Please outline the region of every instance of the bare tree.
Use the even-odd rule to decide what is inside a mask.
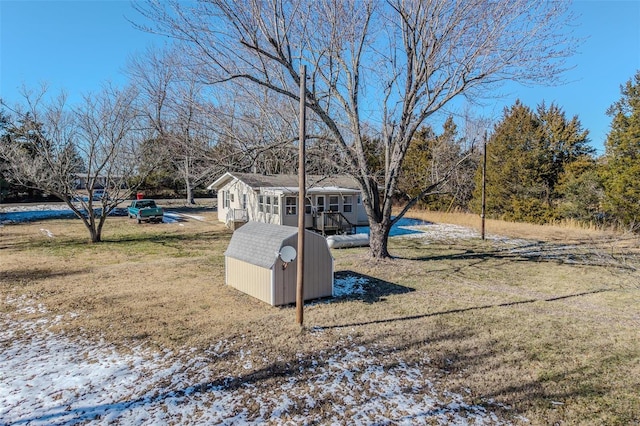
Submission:
[[[569,19],[567,2],[541,2],[533,0],[389,0],[385,2],[374,0],[315,1],[299,0],[249,0],[244,2],[213,0],[192,5],[173,0],[158,2],[149,0],[145,5],[138,4],[138,10],[158,25],[147,29],[175,37],[191,49],[191,59],[207,83],[231,83],[265,87],[275,94],[297,100],[301,65],[307,65],[309,78],[306,95],[310,118],[322,123],[326,132],[341,151],[339,166],[357,179],[363,191],[363,202],[369,218],[371,233],[370,255],[377,258],[389,256],[387,246],[389,230],[399,217],[391,218],[392,203],[404,157],[417,129],[458,95],[477,96],[505,79],[533,83],[557,82],[565,58],[574,51],[575,43],[563,32]],[[381,183],[368,168],[363,135],[366,122],[379,122],[378,129],[387,147],[386,174]]]
[[[185,70],[175,50],[169,49],[161,51],[151,47],[144,54],[130,59],[127,72],[141,92],[138,107],[148,126],[154,133],[154,139],[162,147],[156,147],[156,152],[163,153],[166,158],[178,172],[185,189],[187,203],[194,204],[193,189],[210,177],[212,166],[208,153],[212,137],[208,121],[212,108],[203,98],[205,90],[204,86],[197,82],[196,75]]]
[[[36,93],[24,91],[25,104],[10,111],[11,129],[2,137],[0,156],[4,161],[4,175],[12,182],[53,194],[65,202],[72,211],[82,220],[90,235],[91,242],[100,242],[103,228],[108,215],[119,203],[128,198],[135,189],[129,185],[133,177],[145,172],[138,164],[138,143],[141,137],[136,128],[135,111],[132,106],[135,96],[134,92],[105,88],[101,93],[86,96],[83,104],[75,110],[68,106],[64,93],[50,102],[46,102],[46,89]]]
[[[226,148],[234,151],[232,164],[228,162],[228,170],[267,174],[286,173],[293,173],[297,164],[297,148],[293,145],[297,138],[297,122],[291,119],[297,112],[291,101],[275,95],[269,89],[253,87],[249,89],[240,85],[234,85],[232,90],[222,94],[217,112],[212,118],[212,123],[219,138]]]

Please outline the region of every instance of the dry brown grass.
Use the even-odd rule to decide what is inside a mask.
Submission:
[[[488,405],[498,411],[501,403],[513,408],[503,411],[505,418],[518,424],[520,414],[535,424],[636,424],[640,421],[640,293],[638,240],[589,230],[529,226],[488,221],[487,233],[506,235],[520,240],[462,240],[454,242],[412,238],[391,238],[392,261],[371,262],[363,249],[334,250],[338,274],[357,273],[376,280],[364,296],[308,304],[305,309],[305,330],[296,327],[293,307],[274,308],[224,286],[223,254],[231,233],[215,220],[215,213],[203,213],[206,221],[191,220],[175,224],[139,225],[125,218],[109,218],[102,244],[87,246],[85,232],[77,220],[53,220],[0,227],[0,294],[3,313],[16,315],[7,300],[24,295],[48,307],[47,313],[25,313],[21,316],[54,316],[73,312],[80,315],[57,326],[68,335],[107,339],[125,350],[138,345],[178,351],[193,348],[201,354],[223,341],[229,352],[223,359],[211,359],[211,365],[223,376],[264,383],[265,389],[279,377],[297,373],[297,367],[347,345],[374,348],[382,366],[399,360],[419,366],[442,392],[449,390],[468,395],[471,403]],[[250,347],[254,371],[247,374],[238,364],[240,353]],[[475,218],[464,215],[447,215],[436,220],[466,225]],[[436,222],[435,215],[422,213],[417,215]]]

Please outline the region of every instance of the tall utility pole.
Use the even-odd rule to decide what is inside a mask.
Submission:
[[[306,172],[305,167],[305,146],[306,124],[306,107],[305,103],[306,97],[306,66],[302,64],[300,72],[300,101],[299,134],[299,155],[298,174],[299,186],[298,209],[298,231],[297,254],[297,275],[296,298],[296,321],[301,327],[303,323],[304,287],[303,276],[304,278],[304,246],[305,224],[305,212],[306,190],[305,176]]]
[[[483,141],[483,154],[482,177],[482,188],[481,225],[481,236],[482,240],[485,240],[485,219],[486,197],[486,174],[487,152],[487,146],[486,148],[487,140],[487,133],[485,130]]]

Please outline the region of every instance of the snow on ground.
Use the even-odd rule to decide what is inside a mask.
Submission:
[[[474,239],[481,239],[481,234],[476,230],[471,228],[458,225],[439,223],[428,223],[428,224],[409,226],[403,226],[404,229],[412,231],[401,235],[403,238],[418,239],[422,239],[427,243],[431,241],[444,242],[454,242],[459,240]],[[509,243],[513,245],[527,244],[527,240],[515,239],[510,239],[503,236],[490,234],[486,234],[485,238],[492,241]]]
[[[11,205],[4,206],[0,205],[0,226],[4,224],[20,222],[27,222],[44,219],[57,218],[72,218],[76,216],[65,204],[55,203],[47,204]],[[163,221],[165,223],[178,223],[187,220],[206,221],[203,216],[181,213],[169,210],[165,210]],[[126,209],[122,208],[117,208],[110,214],[114,215],[125,216],[127,215]]]
[[[169,211],[165,211],[163,218],[163,223],[174,223],[188,219],[204,222],[205,220],[204,216],[186,214],[182,213],[175,212]]]
[[[418,365],[410,365],[392,353],[381,354],[375,344],[368,347],[357,346],[346,333],[334,351],[317,353],[310,359],[299,358],[284,374],[254,367],[249,356],[250,348],[241,349],[238,357],[247,375],[234,376],[212,369],[209,359],[228,355],[233,342],[218,342],[211,347],[205,359],[187,350],[181,353],[155,353],[136,346],[126,353],[118,352],[111,344],[71,338],[51,331],[53,325],[63,321],[73,321],[77,314],[71,313],[48,320],[15,320],[11,312],[46,316],[46,307],[23,297],[4,301],[5,307],[0,315],[0,426],[29,425],[112,424],[232,424],[255,423],[290,424],[455,424],[464,425],[505,424],[493,413],[482,406],[468,404],[463,395],[437,391],[432,379],[424,374],[429,355]],[[472,230],[457,226],[429,224],[407,228],[406,238],[440,239],[445,238],[478,238]],[[365,293],[368,282],[365,277],[347,276],[335,280],[334,297]],[[165,216],[165,222],[174,223],[186,219],[205,220],[201,217],[170,213]],[[15,211],[33,219],[37,214],[18,207]],[[322,338],[323,329],[314,329],[309,338]],[[51,239],[56,237],[44,228],[40,231]]]
[[[203,358],[188,351],[181,353],[156,353],[133,347],[131,353],[121,353],[105,342],[94,343],[53,333],[50,326],[62,321],[72,321],[78,315],[70,314],[49,320],[13,320],[11,314],[1,313],[0,321],[0,425],[142,424],[235,424],[258,423],[287,424],[460,424],[505,424],[484,407],[467,403],[462,395],[437,392],[430,378],[424,375],[420,365],[409,365],[392,353],[380,356],[375,345],[368,347],[358,346],[346,335],[334,351],[317,353],[310,359],[299,358],[287,372],[272,374],[269,368],[255,369],[248,360],[245,365],[247,375],[234,377],[212,370]],[[46,308],[23,297],[4,301],[13,311],[46,313]],[[220,342],[212,346],[208,358],[224,357],[229,352],[229,342]],[[323,331],[317,330],[309,336],[321,338]]]
[[[351,295],[361,295],[366,293],[366,289],[364,288],[370,281],[365,277],[361,277],[349,275],[341,278],[334,279],[333,294],[334,297],[341,297]]]

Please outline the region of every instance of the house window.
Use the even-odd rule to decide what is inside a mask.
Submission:
[[[234,202],[234,193],[230,193],[229,196],[231,204],[232,203]]]
[[[325,209],[324,205],[325,203],[325,197],[323,196],[317,196],[316,199],[316,208],[318,213],[323,212]]]
[[[229,192],[227,191],[223,191],[223,205],[225,208],[229,208],[230,207],[229,198]]]
[[[310,214],[312,213],[312,209],[311,200],[310,198],[305,198],[305,212],[306,214]]]
[[[265,211],[264,206],[264,195],[260,194],[258,196],[258,210],[259,212],[263,212]]]
[[[345,196],[343,196],[343,212],[346,213],[350,213],[352,212],[353,202],[353,196],[349,195]]]
[[[339,210],[339,196],[335,195],[337,196],[329,196],[329,211],[334,212],[338,212]]]
[[[273,196],[272,200],[273,206],[272,213],[278,215],[279,213],[279,197],[277,196]]]
[[[285,199],[285,214],[288,215],[296,215],[297,213],[297,198],[295,197],[291,197],[287,196]]]
[[[271,196],[267,195],[266,197],[265,195],[265,212],[269,214],[271,213]]]

